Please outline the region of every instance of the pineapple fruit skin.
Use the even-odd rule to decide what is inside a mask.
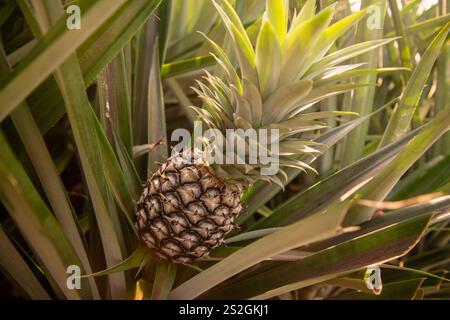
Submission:
[[[243,205],[241,201],[243,186],[239,184],[227,185],[212,173],[211,168],[204,164],[193,164],[178,162],[173,158],[169,158],[147,182],[136,207],[136,226],[142,242],[159,256],[173,263],[188,264],[198,259],[207,257],[212,250],[224,242],[224,237],[235,227],[234,220],[243,210]]]

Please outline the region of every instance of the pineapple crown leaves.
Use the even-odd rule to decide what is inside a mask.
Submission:
[[[372,73],[400,71],[404,68],[393,68],[363,69],[364,64],[345,64],[345,62],[357,56],[380,47],[395,40],[395,38],[363,42],[329,53],[335,45],[336,40],[366,16],[366,10],[362,10],[332,24],[335,8],[334,4],[316,13],[315,0],[308,0],[299,13],[295,13],[289,23],[287,0],[266,0],[266,6],[255,45],[251,41],[238,15],[227,0],[211,0],[219,15],[231,41],[238,64],[238,68],[233,67],[231,56],[206,35],[202,34],[213,50],[212,55],[223,70],[225,75],[224,79],[206,72],[204,83],[197,82],[199,88],[193,88],[203,103],[203,108],[193,108],[209,127],[218,129],[223,132],[227,129],[271,128],[280,129],[278,157],[280,165],[284,167],[295,167],[302,170],[311,170],[309,166],[298,160],[298,155],[307,154],[314,156],[319,152],[317,146],[299,138],[299,134],[307,132],[313,133],[326,127],[320,119],[331,117],[356,115],[350,112],[322,112],[304,113],[313,105],[331,96],[347,92],[359,87],[373,84],[352,84],[352,78]],[[242,172],[240,178],[248,181],[259,164],[243,168],[235,165],[232,169],[222,165],[220,170]],[[272,178],[259,176],[256,172],[253,178]],[[229,173],[233,177],[237,177],[236,172]]]

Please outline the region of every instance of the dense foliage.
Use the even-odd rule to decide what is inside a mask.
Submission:
[[[446,1],[394,0],[265,0],[76,0],[0,0],[0,297],[35,299],[270,299],[450,299],[448,272],[450,265],[450,109],[448,102],[448,37],[450,22]],[[170,156],[170,134],[179,127],[191,130],[198,115],[208,125],[219,128],[276,125],[288,133],[283,151],[300,157],[284,159],[284,173],[265,181],[236,166],[223,169],[239,181],[245,180],[249,187],[242,196],[244,210],[236,219],[237,226],[209,256],[188,264],[171,264],[141,244],[135,226],[135,208],[145,183]],[[381,292],[367,288],[367,267],[380,266],[383,288]],[[79,289],[69,287],[67,279],[79,266],[83,275]],[[80,29],[76,29],[77,8],[80,13]],[[242,109],[246,98],[250,109]]]

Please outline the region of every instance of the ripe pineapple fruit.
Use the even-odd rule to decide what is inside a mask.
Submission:
[[[240,199],[243,189],[241,185],[227,185],[214,175],[206,164],[193,164],[188,160],[190,149],[182,154],[178,154],[168,160],[148,181],[137,207],[137,224],[142,240],[148,247],[156,249],[157,254],[176,263],[189,263],[208,254],[214,248],[220,245],[225,235],[233,229],[235,217],[241,212],[243,207]]]
[[[320,119],[350,114],[343,112],[307,112],[308,108],[325,98],[357,88],[351,81],[353,77],[374,71],[359,68],[363,65],[343,65],[342,62],[386,44],[393,39],[374,41],[357,44],[328,54],[336,40],[366,15],[365,10],[355,13],[330,26],[334,11],[333,5],[315,14],[315,0],[309,0],[298,14],[288,23],[288,0],[267,0],[266,8],[255,47],[251,42],[237,14],[227,0],[213,1],[232,42],[240,68],[234,68],[228,55],[213,41],[204,36],[214,50],[213,55],[222,69],[214,75],[207,73],[204,83],[198,81],[199,89],[194,89],[203,102],[203,108],[194,108],[209,128],[217,129],[224,134],[227,129],[279,129],[279,137],[265,146],[277,159],[280,170],[278,175],[262,175],[261,170],[266,164],[259,161],[255,164],[210,164],[204,161],[202,151],[196,148],[188,149],[168,159],[148,181],[137,205],[136,214],[136,225],[143,243],[162,257],[174,263],[186,264],[207,256],[213,249],[221,244],[224,238],[234,227],[234,220],[243,210],[241,196],[248,185],[261,178],[283,186],[284,167],[294,167],[303,170],[313,170],[310,166],[299,160],[299,156],[307,154],[315,156],[322,146],[311,139],[318,130],[326,127]],[[311,136],[307,139],[301,137],[306,131]],[[272,144],[277,143],[280,148],[272,148]],[[193,157],[201,161],[190,161]]]

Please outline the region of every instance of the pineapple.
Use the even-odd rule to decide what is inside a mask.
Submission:
[[[361,65],[346,65],[341,62],[389,43],[390,39],[357,44],[332,53],[328,53],[336,40],[366,15],[365,10],[355,13],[331,25],[335,5],[328,7],[316,14],[315,0],[308,0],[302,10],[288,21],[288,0],[267,0],[266,9],[254,47],[236,12],[226,0],[212,1],[218,12],[232,42],[239,67],[234,69],[231,57],[218,45],[204,35],[214,51],[213,55],[221,69],[213,75],[206,72],[205,82],[198,82],[198,88],[193,88],[203,102],[202,108],[194,108],[208,128],[216,129],[224,134],[227,129],[276,129],[279,133],[278,139],[270,139],[267,147],[272,156],[276,156],[280,169],[278,175],[263,175],[260,170],[268,165],[258,160],[256,164],[212,164],[202,160],[205,156],[199,148],[193,147],[174,155],[149,179],[137,204],[136,215],[136,225],[143,243],[154,250],[161,257],[175,263],[188,264],[198,259],[207,257],[212,250],[224,242],[224,238],[235,226],[234,220],[244,209],[241,197],[246,188],[257,180],[263,179],[283,186],[284,167],[292,167],[307,171],[315,170],[299,159],[304,155],[316,156],[323,146],[312,141],[318,131],[326,127],[321,119],[351,114],[343,112],[308,112],[309,108],[325,98],[352,90],[359,87],[351,82],[352,78],[369,70],[360,69]],[[207,145],[214,142],[202,141]],[[191,161],[194,157],[199,161]]]
[[[184,153],[176,155],[168,160],[148,181],[137,207],[137,226],[142,240],[148,247],[156,249],[157,254],[176,263],[189,263],[208,254],[214,248],[221,244],[225,235],[233,229],[235,217],[241,212],[243,207],[240,199],[243,189],[241,185],[228,185],[214,175],[206,164],[192,164],[188,161],[190,149]]]

